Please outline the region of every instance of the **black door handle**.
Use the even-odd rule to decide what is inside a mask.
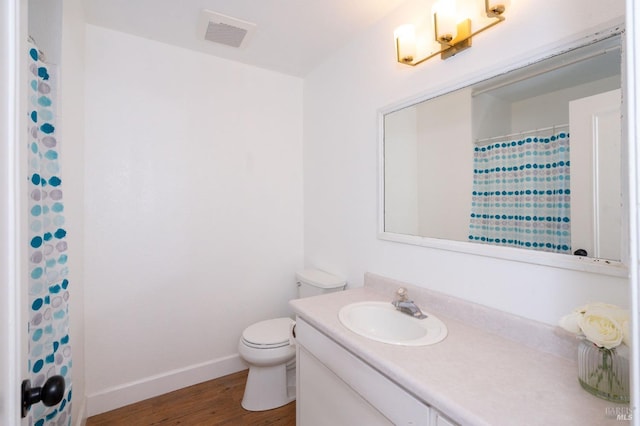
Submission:
[[[22,383],[22,417],[25,418],[32,404],[42,401],[45,406],[53,406],[59,403],[63,399],[65,388],[65,381],[63,377],[59,375],[56,375],[49,378],[42,387],[32,388],[30,380],[24,380]]]
[[[577,256],[581,256],[585,257],[589,255],[585,249],[577,249],[573,254]]]

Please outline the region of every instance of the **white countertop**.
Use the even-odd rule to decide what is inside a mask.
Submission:
[[[391,301],[386,295],[370,287],[365,287],[289,302],[296,314],[415,396],[462,425],[557,425],[596,426],[628,424],[611,415],[617,409],[626,409],[626,405],[612,403],[592,396],[581,388],[577,380],[576,361],[538,350],[447,316],[446,312],[430,310],[428,304],[419,304],[423,310],[440,318],[448,327],[448,335],[445,340],[435,345],[419,347],[405,347],[376,342],[353,333],[339,322],[338,315],[340,308],[350,303],[365,301]]]

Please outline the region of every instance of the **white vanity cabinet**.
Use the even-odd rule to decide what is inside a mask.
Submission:
[[[361,424],[374,426],[393,425],[390,421],[336,375],[305,349],[300,347],[297,358],[297,371],[303,373],[299,375],[297,403],[297,424],[307,426],[336,425],[357,425]]]
[[[383,425],[450,426],[454,424],[430,407],[410,394],[405,390],[298,316],[296,325],[297,347],[297,426],[334,426],[362,424],[375,426]]]

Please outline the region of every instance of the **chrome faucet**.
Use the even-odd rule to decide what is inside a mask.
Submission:
[[[407,290],[401,287],[396,291],[396,295],[395,299],[391,303],[397,308],[395,309],[399,311],[416,318],[421,319],[427,318],[427,317],[414,302],[408,299]]]

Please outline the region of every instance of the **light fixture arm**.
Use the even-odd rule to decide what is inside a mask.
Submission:
[[[506,17],[502,16],[506,9],[505,4],[490,5],[490,0],[484,0],[486,16],[495,20],[473,32],[471,30],[471,19],[465,19],[457,24],[457,33],[455,37],[444,35],[438,35],[438,24],[437,13],[434,13],[434,33],[435,39],[443,48],[423,58],[417,59],[412,56],[401,57],[400,39],[396,36],[396,51],[397,61],[405,65],[415,66],[424,62],[440,54],[442,59],[446,59],[470,47],[471,47],[472,38],[476,35],[504,21]]]

